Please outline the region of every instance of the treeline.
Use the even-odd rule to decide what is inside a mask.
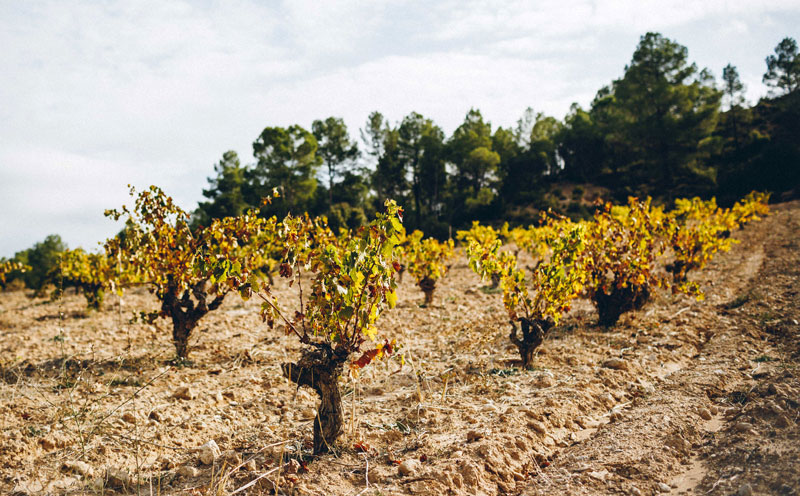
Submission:
[[[306,211],[314,215],[325,214],[333,227],[358,226],[389,197],[405,207],[407,226],[440,237],[448,236],[451,227],[463,227],[471,221],[529,223],[540,209],[554,208],[575,218],[591,215],[578,187],[574,199],[559,198],[558,183],[587,183],[603,187],[610,198],[623,203],[628,195],[652,196],[661,203],[683,196],[717,197],[722,205],[729,204],[754,188],[779,193],[797,188],[800,177],[800,62],[796,40],[785,38],[768,57],[763,81],[771,87],[771,96],[748,108],[737,69],[729,63],[723,70],[721,83],[689,61],[687,48],[659,34],[647,33],[642,38],[621,78],[600,89],[588,110],[574,103],[563,121],[528,109],[514,128],[492,127],[478,109],[471,110],[449,138],[434,121],[414,112],[394,124],[379,112],[372,112],[355,140],[341,118],[314,121],[309,131],[299,126],[265,128],[252,145],[254,162],[244,165],[235,151],[227,151],[217,165],[193,220],[198,225],[254,207],[276,187],[281,191],[281,199],[262,209],[263,216]]]
[[[797,195],[800,178],[800,60],[796,40],[785,37],[767,58],[763,80],[770,88],[770,94],[748,107],[737,69],[730,64],[723,68],[721,81],[689,61],[688,49],[658,33],[644,34],[621,78],[600,89],[587,110],[575,103],[563,120],[527,109],[514,127],[493,127],[477,109],[470,110],[450,137],[432,120],[414,112],[394,124],[378,112],[372,112],[355,138],[340,118],[313,121],[310,131],[299,126],[265,128],[253,143],[253,161],[245,164],[234,150],[224,153],[191,220],[194,227],[208,225],[215,219],[238,215],[257,207],[263,216],[308,212],[312,215],[326,215],[332,228],[360,226],[390,198],[405,208],[405,226],[442,239],[475,220],[490,224],[529,224],[537,219],[538,211],[551,208],[574,219],[592,216],[588,188],[599,187],[604,199],[624,203],[628,196],[653,196],[656,203],[666,204],[676,197],[715,197],[726,207],[753,189],[771,192],[773,200]],[[56,234],[0,263],[29,267],[27,271],[9,270],[0,287],[15,279],[41,293],[66,246]],[[282,193],[272,204],[261,206],[262,198],[270,195],[275,187]],[[564,197],[564,183],[576,186]]]

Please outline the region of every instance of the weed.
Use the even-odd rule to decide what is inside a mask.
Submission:
[[[136,378],[128,377],[124,378],[114,378],[110,381],[109,385],[112,387],[123,386],[132,386],[139,387],[143,385],[140,380]]]
[[[76,383],[68,379],[64,378],[51,388],[54,393],[58,393],[65,389],[71,389],[75,387]]]
[[[495,375],[500,377],[504,377],[513,376],[519,374],[519,369],[515,368],[503,369],[499,369],[495,368],[488,371],[489,375]]]
[[[167,362],[168,364],[173,366],[179,369],[184,368],[190,368],[194,366],[194,362],[184,357],[179,357],[177,356]]]
[[[757,318],[760,324],[763,325],[772,320],[776,317],[774,313],[770,311],[765,311],[758,314]]]
[[[760,295],[752,289],[738,296],[733,300],[723,305],[723,308],[730,310],[738,308],[751,301],[754,301],[760,299]]]
[[[730,402],[742,405],[746,404],[748,400],[747,392],[737,391],[733,391],[728,395]]]
[[[28,425],[27,428],[27,433],[29,437],[40,437],[44,435],[45,431],[33,425]]]

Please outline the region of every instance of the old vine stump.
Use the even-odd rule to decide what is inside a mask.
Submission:
[[[510,336],[510,340],[518,347],[521,357],[522,367],[526,369],[532,366],[535,350],[543,341],[545,335],[554,324],[551,320],[535,319],[529,319],[521,317],[516,320],[520,323],[521,333],[521,340],[518,334],[518,329],[515,321],[511,321],[512,330]]]
[[[313,451],[315,455],[328,452],[336,440],[343,432],[343,409],[338,380],[342,373],[343,365],[347,359],[347,354],[333,349],[328,345],[319,344],[314,347],[303,349],[301,359],[296,363],[286,363],[282,364],[283,375],[299,386],[305,386],[314,390],[320,398],[320,402],[314,422],[313,433]]]

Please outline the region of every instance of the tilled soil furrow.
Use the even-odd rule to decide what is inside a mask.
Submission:
[[[543,477],[527,487],[524,494],[551,494],[559,491],[574,494],[732,494],[796,494],[800,477],[800,459],[797,455],[797,403],[790,399],[796,393],[797,379],[794,371],[785,365],[798,357],[797,288],[800,284],[795,267],[800,263],[796,244],[785,240],[797,240],[800,233],[795,210],[781,210],[762,228],[763,238],[750,235],[747,244],[731,256],[745,255],[733,268],[738,284],[721,281],[732,299],[741,294],[769,295],[763,299],[783,301],[783,305],[774,305],[772,301],[752,301],[753,305],[773,309],[772,324],[782,336],[776,340],[762,318],[752,319],[752,310],[744,303],[740,311],[730,312],[723,305],[702,307],[696,320],[710,323],[703,331],[708,338],[686,366],[666,376],[649,395],[638,397],[589,438],[561,451]],[[781,367],[769,354],[776,354],[788,359]],[[749,280],[740,276],[749,271]]]
[[[154,298],[145,292],[133,291],[101,312],[86,312],[83,298],[71,294],[56,302],[30,301],[20,293],[4,294],[0,302],[0,348],[5,352],[0,383],[0,492],[96,492],[114,482],[119,490],[134,492],[137,478],[164,494],[232,491],[266,474],[243,493],[262,494],[274,490],[303,495],[364,494],[492,495],[503,494],[646,494],[687,491],[729,495],[748,484],[753,493],[794,494],[797,469],[798,388],[796,378],[799,269],[798,203],[780,206],[773,215],[733,235],[744,241],[693,275],[708,295],[705,302],[660,293],[645,309],[628,314],[613,329],[599,329],[591,302],[580,299],[538,350],[534,370],[520,370],[500,294],[485,287],[464,263],[456,263],[437,289],[435,304],[421,308],[422,294],[410,279],[399,287],[399,307],[380,320],[380,334],[399,340],[399,356],[374,364],[342,382],[347,424],[336,455],[300,464],[303,446],[308,444],[317,401],[314,395],[283,380],[278,364],[297,357],[298,342],[262,325],[257,316],[257,302],[229,301],[202,320],[191,341],[194,364],[169,366],[166,360],[173,353],[167,328],[129,322],[132,311],[156,307]],[[252,461],[234,472],[202,461],[201,447],[213,439],[226,463]],[[295,459],[279,479],[275,467],[281,457]],[[296,289],[278,286],[275,293],[288,302]]]

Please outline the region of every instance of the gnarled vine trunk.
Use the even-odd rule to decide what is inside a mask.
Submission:
[[[676,260],[665,265],[665,270],[672,275],[674,284],[679,284],[687,281],[688,272],[697,268],[696,264],[687,262],[682,260]]]
[[[87,301],[87,304],[90,309],[98,310],[101,308],[104,297],[104,291],[102,285],[96,284],[88,284],[81,288]]]
[[[623,313],[641,308],[650,299],[650,292],[648,288],[644,286],[638,286],[630,285],[624,288],[615,288],[610,295],[599,289],[594,295],[593,299],[599,315],[598,325],[607,327],[615,324]]]
[[[177,357],[183,359],[188,358],[188,342],[191,332],[196,326],[198,322],[204,315],[220,306],[224,298],[225,294],[219,294],[209,303],[205,280],[196,283],[190,290],[179,294],[177,285],[169,284],[161,297],[162,302],[161,311],[163,316],[169,316],[173,323],[173,342],[175,346]]]
[[[435,287],[435,281],[427,277],[422,279],[418,284],[425,296],[424,303],[426,306],[432,304],[434,295]]]
[[[314,390],[320,398],[320,402],[314,422],[313,435],[313,453],[316,455],[328,452],[332,448],[333,444],[343,431],[343,407],[337,379],[342,375],[343,365],[347,360],[348,353],[330,348],[330,345],[318,344],[311,348],[305,348],[300,359],[297,363],[286,363],[282,364],[283,375],[299,386],[305,386]]]
[[[490,289],[497,289],[499,285],[500,281],[500,275],[496,273],[492,273],[490,277],[491,279],[491,284]]]
[[[532,367],[535,349],[543,342],[545,335],[554,324],[551,320],[535,319],[529,319],[521,317],[516,320],[520,323],[521,333],[521,340],[518,334],[518,329],[515,321],[511,321],[512,330],[510,334],[510,340],[518,347],[521,357],[522,367],[525,369]]]

